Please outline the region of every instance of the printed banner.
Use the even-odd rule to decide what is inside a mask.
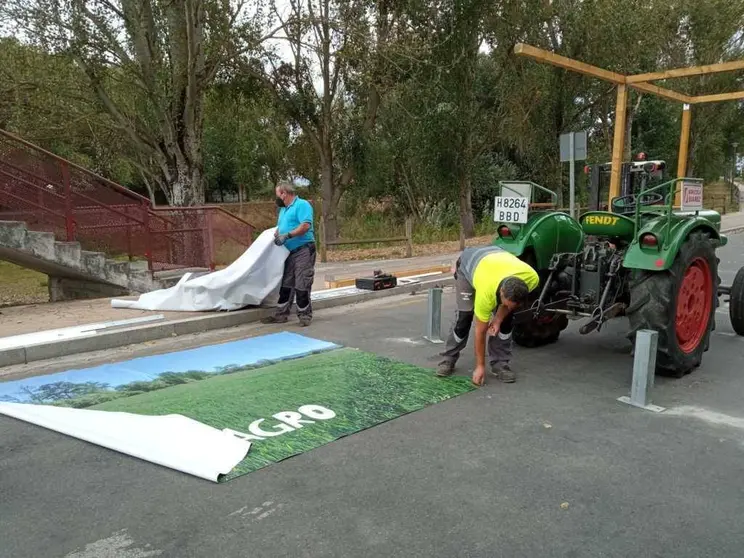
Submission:
[[[53,405],[63,412],[77,409],[117,414],[117,441],[127,448],[138,446],[136,440],[127,440],[126,416],[182,416],[202,424],[220,434],[245,443],[249,453],[229,472],[219,471],[213,480],[229,480],[359,431],[475,389],[466,377],[436,378],[431,370],[352,349],[332,349],[335,345],[291,334],[276,334],[222,346],[218,366],[207,366],[197,351],[215,351],[215,346],[191,350],[188,368],[178,357],[179,353],[149,357],[170,367],[155,375],[151,361],[142,358],[118,365],[134,378],[127,383],[118,383],[111,378],[106,383],[90,371],[63,374],[67,380],[59,382],[59,375],[32,378],[33,386],[14,383],[13,390],[8,389],[10,383],[0,384],[0,393],[5,401],[15,400],[5,408],[20,407],[19,402]],[[294,359],[279,342],[283,335],[301,338],[298,347],[327,351]],[[138,447],[134,450],[120,449],[125,453],[188,472],[194,469],[194,465],[173,466],[173,457],[148,458],[146,450]],[[116,449],[101,439],[101,432],[91,434],[90,421],[80,420],[75,421],[85,425],[85,434],[67,430],[63,433]],[[256,347],[262,347],[261,360],[248,353],[231,354],[230,348],[249,341]],[[54,420],[46,416],[45,421],[36,423],[53,429]],[[158,442],[148,439],[145,446],[157,446]],[[142,437],[133,426],[130,435]],[[140,379],[144,367],[149,377]],[[209,479],[210,472],[198,475]],[[257,368],[257,361],[266,365]]]

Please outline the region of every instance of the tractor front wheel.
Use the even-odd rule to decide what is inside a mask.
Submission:
[[[534,319],[522,324],[514,324],[513,339],[516,344],[528,348],[534,348],[556,342],[558,339],[562,330],[566,329],[568,322],[567,316],[558,314],[552,314],[547,316]]]
[[[557,342],[561,332],[569,325],[567,315],[548,313],[546,315],[518,324],[514,325],[512,337],[517,345],[528,348],[534,348]],[[541,279],[538,287],[530,293],[529,306],[537,301],[549,273],[544,271],[541,274],[538,270]],[[528,252],[521,258],[537,271],[536,260],[532,252]]]
[[[705,233],[693,233],[682,246],[671,267],[667,271],[651,272],[642,270],[631,286],[631,302],[626,312],[630,322],[629,339],[634,342],[637,331],[645,329],[658,331],[657,373],[680,378],[701,364],[703,352],[708,348],[710,334],[714,324],[717,295],[717,261],[713,244]]]

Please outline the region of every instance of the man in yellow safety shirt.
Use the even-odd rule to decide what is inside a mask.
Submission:
[[[461,352],[467,344],[472,323],[475,316],[475,347],[476,365],[473,375],[473,383],[480,386],[485,382],[485,355],[487,346],[491,373],[502,381],[509,383],[516,381],[516,373],[510,369],[511,353],[512,313],[528,301],[530,292],[537,288],[540,279],[535,269],[497,246],[465,248],[455,266],[455,283],[457,302],[456,318],[445,344],[445,350],[440,354],[443,358],[438,367],[437,375],[443,377],[451,375]]]

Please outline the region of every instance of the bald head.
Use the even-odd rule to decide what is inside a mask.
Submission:
[[[296,193],[294,185],[288,182],[281,182],[277,184],[275,190],[277,206],[281,207],[285,207],[291,204],[295,197]]]
[[[296,194],[295,186],[289,182],[279,182],[276,187],[276,192],[278,196],[281,193],[287,194],[291,196],[297,195]]]

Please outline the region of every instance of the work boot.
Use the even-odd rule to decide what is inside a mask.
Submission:
[[[306,327],[310,325],[312,321],[312,317],[308,316],[299,316],[299,322],[301,327]]]
[[[454,372],[454,363],[450,361],[444,361],[439,364],[437,369],[436,376],[441,377],[446,377],[451,376]]]
[[[261,323],[264,324],[275,324],[286,323],[289,319],[285,316],[277,316],[273,315],[275,316],[269,316],[265,318],[261,319]]]
[[[516,373],[510,369],[510,365],[506,363],[500,364],[499,363],[490,365],[490,373],[501,381],[505,383],[512,383],[516,381]]]

